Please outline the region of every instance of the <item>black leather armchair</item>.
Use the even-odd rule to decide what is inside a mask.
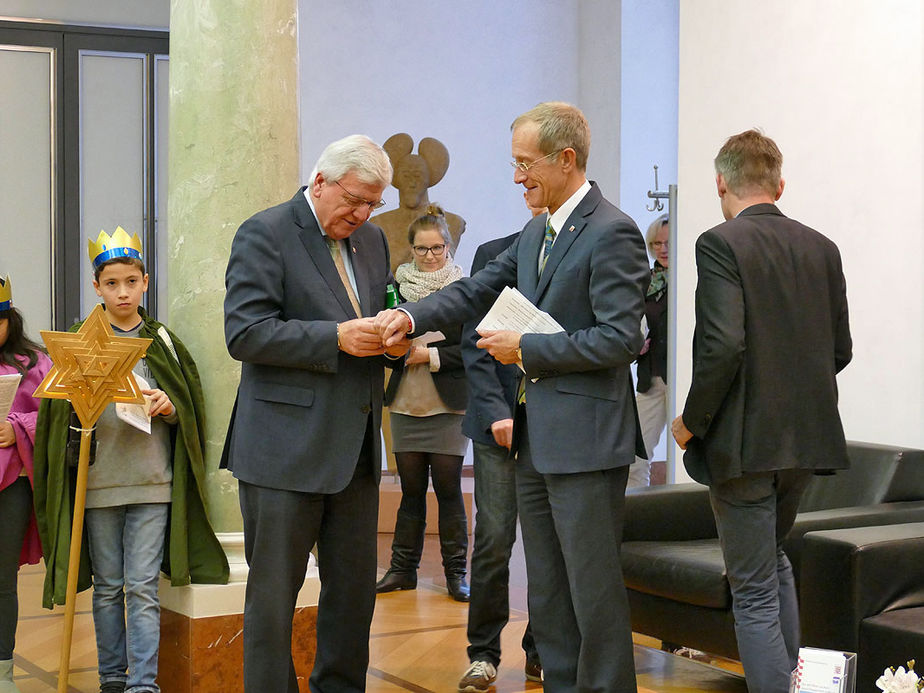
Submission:
[[[876,691],[875,681],[887,667],[904,665],[910,658],[924,663],[924,522],[809,532],[804,537],[800,607],[804,646],[858,652],[857,691]]]
[[[626,496],[626,518],[621,557],[630,606],[633,631],[732,658],[738,658],[730,594],[706,486],[697,484],[684,484],[631,490]],[[809,531],[924,521],[924,451],[864,443],[852,442],[847,444],[852,468],[836,475],[815,477],[804,496],[795,525],[785,545],[800,585],[804,535]]]

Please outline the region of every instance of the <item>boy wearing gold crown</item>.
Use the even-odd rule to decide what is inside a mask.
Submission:
[[[93,288],[103,300],[108,318],[117,336],[153,339],[145,357],[134,367],[150,412],[150,431],[131,425],[118,416],[114,403],[109,405],[95,425],[96,453],[88,475],[86,503],[86,549],[82,557],[78,589],[94,586],[93,612],[97,643],[101,693],[158,693],[156,681],[160,629],[158,583],[161,568],[177,586],[192,582],[225,583],[228,576],[228,563],[205,515],[202,490],[205,475],[203,397],[196,365],[183,343],[163,325],[148,316],[140,304],[148,285],[138,235],[130,237],[120,226],[111,237],[103,231],[88,247],[94,270]],[[45,607],[64,603],[70,542],[72,472],[67,453],[70,404],[63,400],[42,401],[36,438],[36,509],[46,555]]]

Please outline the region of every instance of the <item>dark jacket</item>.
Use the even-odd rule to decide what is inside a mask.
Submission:
[[[748,473],[786,469],[834,470],[849,467],[843,430],[838,411],[836,374],[852,360],[845,281],[838,249],[834,243],[816,231],[784,216],[774,204],[758,204],[745,209],[736,217],[702,234],[696,244],[698,281],[692,382],[683,412],[683,421],[692,434],[683,461],[694,480],[713,485]]]

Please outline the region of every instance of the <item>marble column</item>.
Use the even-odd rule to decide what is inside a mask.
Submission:
[[[217,467],[239,378],[239,364],[230,358],[224,345],[223,322],[224,274],[232,238],[239,225],[255,212],[290,198],[299,185],[298,123],[297,0],[171,0],[170,61],[168,229],[169,322],[191,350],[199,368],[206,397],[208,442],[206,456],[209,471],[207,501],[210,518],[216,531],[229,532],[242,529],[235,479]]]

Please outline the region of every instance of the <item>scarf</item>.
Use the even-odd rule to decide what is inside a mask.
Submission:
[[[646,295],[646,299],[652,302],[659,302],[667,290],[667,281],[668,269],[659,264],[656,260],[651,270],[651,280]]]
[[[446,264],[438,270],[431,272],[421,272],[413,261],[399,266],[395,272],[395,278],[399,285],[399,292],[404,299],[409,302],[416,302],[428,295],[442,288],[463,276],[463,271],[461,267],[453,263],[451,255],[447,257]]]

